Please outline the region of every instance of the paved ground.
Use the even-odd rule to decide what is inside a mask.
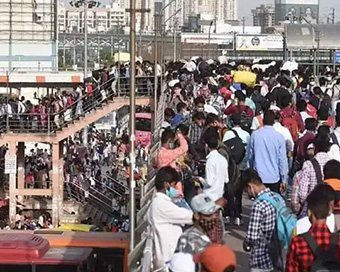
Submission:
[[[244,194],[243,203],[244,225],[239,227],[231,226],[230,226],[226,228],[227,232],[226,237],[227,245],[232,249],[233,249],[237,256],[237,268],[236,272],[249,272],[248,261],[249,257],[249,253],[244,252],[242,247],[243,241],[245,237],[249,221],[249,215],[252,204],[252,200],[251,202]]]

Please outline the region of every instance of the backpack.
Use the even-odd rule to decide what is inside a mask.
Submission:
[[[241,178],[241,173],[236,163],[232,157],[231,151],[230,148],[223,143],[219,145],[218,149],[217,149],[220,154],[227,160],[228,164],[228,171],[229,181],[234,185],[235,191],[238,189],[239,189]]]
[[[287,128],[290,132],[292,136],[294,142],[298,140],[298,131],[299,133],[298,123],[296,119],[295,118],[295,114],[297,113],[294,109],[291,114],[292,115],[287,115],[282,112],[282,111],[280,112],[282,120],[282,125]]]
[[[232,157],[236,164],[238,164],[242,161],[245,156],[246,152],[245,146],[242,140],[239,136],[237,132],[235,130],[231,129],[231,130],[235,135],[236,136],[224,142],[225,145],[229,147],[231,153],[231,157]]]
[[[278,239],[282,244],[283,248],[288,248],[289,242],[290,244],[290,239],[297,222],[297,218],[296,216],[290,208],[283,204],[284,202],[283,198],[278,194],[274,193],[275,195],[280,201],[275,200],[275,199],[267,194],[262,194],[256,199],[261,200],[265,200],[269,202],[275,209],[276,211],[277,229],[277,233]]]
[[[315,257],[315,259],[311,267],[311,272],[332,272],[340,271],[340,260],[336,258],[336,254],[339,249],[338,243],[339,237],[337,233],[332,233],[331,235],[329,248],[327,251],[322,249],[319,247],[315,238],[311,236],[309,232],[299,235],[304,238],[312,252]]]
[[[309,104],[307,104],[307,106],[306,110],[307,114],[313,118],[317,119],[317,111],[313,105]]]
[[[251,127],[253,119],[253,118],[248,115],[247,112],[249,108],[247,105],[244,111],[242,111],[240,105],[238,105],[239,114],[241,115],[241,122],[240,127],[244,130],[250,133],[251,131]]]

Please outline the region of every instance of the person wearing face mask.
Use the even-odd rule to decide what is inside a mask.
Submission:
[[[194,99],[195,109],[198,112],[204,112],[205,102],[204,98],[200,96],[201,97],[198,97]]]
[[[264,185],[260,176],[255,170],[251,169],[244,170],[242,181],[244,187],[246,188],[249,195],[255,198],[251,211],[249,225],[246,237],[244,241],[243,247],[245,251],[251,251],[249,263],[250,269],[251,272],[272,272],[274,267],[272,261],[272,260],[267,247],[268,241],[272,241],[272,237],[276,224],[276,212],[275,208],[268,200],[260,199],[259,197],[265,194],[284,205],[280,199],[278,199],[277,195]]]
[[[170,197],[166,194],[167,190],[171,187],[171,183],[178,181],[180,178],[176,170],[168,166],[160,169],[156,175],[155,182],[156,193],[149,208],[147,215],[147,219],[150,225],[153,239],[155,254],[155,269],[165,268],[170,262],[175,252],[178,239],[182,233],[182,226],[187,225],[191,225],[193,222],[193,213],[187,209],[179,207],[172,202]]]
[[[193,220],[194,223],[193,226],[184,231],[178,240],[177,247],[175,251],[174,260],[178,254],[190,254],[192,257],[197,254],[201,253],[205,250],[207,246],[213,243],[221,244],[222,242],[221,237],[216,236],[216,231],[219,226],[216,219],[219,217],[218,212],[224,205],[226,201],[222,198],[215,202],[209,197],[204,194],[199,194],[192,199],[191,204],[194,213]],[[201,272],[202,268],[200,264],[197,264],[195,271],[197,272]]]
[[[189,120],[189,113],[187,109],[187,105],[184,103],[179,103],[176,108],[177,110],[177,114],[175,115],[171,124],[174,127],[176,127],[181,124],[184,123],[184,124],[188,122]]]
[[[188,151],[188,145],[187,141],[180,131],[176,134],[170,129],[168,128],[164,130],[164,131],[161,138],[161,147],[158,152],[158,153],[155,158],[154,165],[155,167],[159,169],[166,166],[171,166],[172,168],[176,169],[176,160],[179,158]],[[179,147],[175,148],[174,147],[174,143],[176,140],[176,135],[179,142]]]

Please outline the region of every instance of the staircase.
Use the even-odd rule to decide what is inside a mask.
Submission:
[[[96,88],[91,96],[85,95],[66,108],[56,113],[47,114],[43,122],[40,121],[41,114],[21,114],[14,116],[9,120],[4,116],[1,123],[0,129],[3,133],[0,137],[0,146],[5,144],[11,139],[15,138],[17,142],[42,142],[57,143],[83,129],[92,123],[100,119],[113,111],[117,110],[125,105],[129,105],[129,89],[119,91],[119,97],[112,92],[107,93],[104,99],[101,91],[104,85],[106,86],[109,82],[106,83]],[[136,92],[136,105],[151,105],[151,95],[150,90],[145,87],[147,86],[142,84]],[[81,107],[81,113],[76,107]],[[150,80],[145,78],[142,82]]]
[[[65,186],[65,196],[69,197],[74,202],[79,204],[82,208],[80,214],[81,218],[84,219],[91,216],[93,222],[97,225],[101,227],[102,222],[110,223],[111,218],[121,218],[126,215],[126,209],[123,207],[125,202],[127,204],[127,194],[122,194],[116,191],[116,190],[97,180],[94,180],[96,185],[91,187],[86,190],[80,186],[76,184],[72,183],[68,184],[70,187]],[[114,205],[113,200],[116,200],[116,205]]]

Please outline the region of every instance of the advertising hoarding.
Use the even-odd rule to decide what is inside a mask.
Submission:
[[[278,50],[283,50],[283,37],[280,35],[237,35],[236,40],[236,49],[240,51],[257,51]]]
[[[305,18],[309,22],[313,24],[318,23],[319,11],[319,0],[276,0],[275,6],[276,22],[287,21],[287,18],[295,18],[299,21],[300,17]]]
[[[200,33],[201,34],[190,34],[182,33],[181,38],[182,43],[185,44],[209,44],[209,35]],[[233,44],[233,39],[234,39],[233,35],[221,35],[211,34],[210,39],[210,44],[226,45]]]

